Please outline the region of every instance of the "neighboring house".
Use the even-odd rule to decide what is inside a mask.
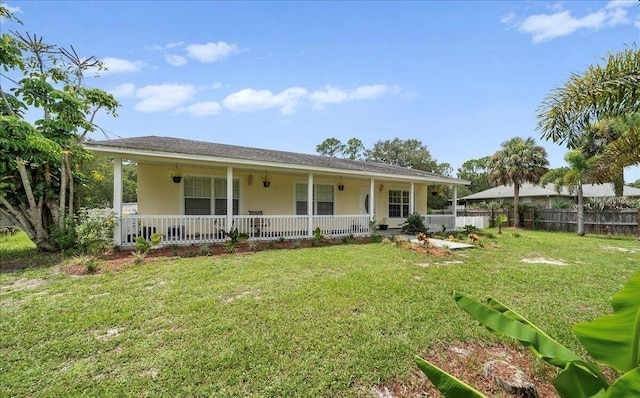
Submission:
[[[114,157],[114,208],[120,217],[114,239],[117,245],[130,246],[138,235],[147,237],[156,232],[162,233],[165,242],[194,244],[221,241],[226,238],[224,233],[236,228],[256,239],[295,239],[312,237],[317,227],[327,237],[371,234],[371,219],[393,228],[399,226],[409,214],[416,212],[427,217],[426,222],[455,229],[455,215],[427,216],[428,185],[443,184],[454,186],[454,198],[458,187],[470,182],[429,172],[384,164],[280,151],[212,143],[165,137],[147,136],[85,143],[85,148],[97,155]],[[122,214],[122,159],[137,162],[138,190],[137,214]]]
[[[554,184],[549,184],[544,187],[528,183],[524,183],[520,189],[520,203],[526,205],[537,206],[545,208],[551,208],[554,201],[559,199],[572,200],[575,198],[575,193],[571,194],[565,186],[558,192]],[[514,193],[513,185],[503,185],[482,191],[459,199],[467,204],[497,200],[512,201]],[[583,198],[615,197],[613,184],[608,183],[606,184],[583,184]],[[623,196],[628,197],[640,197],[640,189],[628,186],[624,186]]]

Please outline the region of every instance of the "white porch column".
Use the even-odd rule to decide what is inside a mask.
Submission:
[[[375,212],[374,203],[375,203],[374,199],[375,189],[375,181],[372,177],[370,180],[370,184],[369,205],[369,216],[370,220],[374,220],[375,218]]]
[[[227,231],[231,231],[233,228],[232,222],[233,222],[233,167],[227,167],[227,210],[226,219]]]
[[[457,187],[455,184],[453,187],[453,207],[452,214],[455,216],[453,217],[457,217]]]
[[[114,235],[113,237],[114,245],[119,246],[122,244],[121,233],[122,201],[123,194],[122,173],[122,157],[114,157],[114,180],[113,203],[113,209],[116,215],[116,222],[114,230]]]
[[[307,206],[308,212],[307,210],[308,222],[308,235],[309,237],[313,236],[314,231],[313,230],[313,183],[314,179],[312,173],[308,173],[308,190],[307,195],[308,197],[307,202]]]
[[[411,182],[410,187],[410,192],[409,190],[410,195],[409,200],[409,214],[413,214],[415,211],[415,187],[414,182]]]

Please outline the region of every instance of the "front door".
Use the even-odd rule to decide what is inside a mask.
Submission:
[[[362,214],[369,214],[369,193],[370,195],[369,189],[365,188],[360,188],[359,195],[359,213]]]

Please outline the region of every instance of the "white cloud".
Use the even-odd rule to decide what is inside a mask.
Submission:
[[[165,59],[170,65],[175,66],[182,66],[187,64],[188,60],[184,57],[179,55],[171,54],[165,54],[164,57]]]
[[[107,70],[102,72],[102,74],[132,73],[141,71],[146,64],[144,62],[136,60],[137,61],[130,61],[128,60],[110,57],[105,57],[102,61]]]
[[[180,41],[178,42],[172,42],[165,45],[167,46],[164,46],[168,49],[171,48],[178,47],[182,46],[184,43],[184,41]]]
[[[220,61],[225,59],[230,55],[239,53],[239,51],[235,44],[231,44],[221,41],[216,43],[212,42],[209,42],[205,44],[193,44],[186,46],[187,55],[203,63],[210,63]]]
[[[127,84],[122,84],[114,87],[107,91],[112,95],[117,98],[122,98],[131,97],[134,95],[135,91],[135,85],[131,83],[125,83]]]
[[[616,8],[622,8],[636,6],[638,1],[634,0],[612,0],[607,3],[606,7],[607,9]]]
[[[181,84],[163,84],[159,85],[152,85],[146,86],[136,91],[136,98],[141,99],[134,107],[134,109],[143,112],[163,112],[179,106],[186,102],[195,94],[196,90],[193,86]]]
[[[294,113],[298,107],[310,104],[314,110],[323,109],[324,104],[338,104],[351,101],[370,99],[389,94],[396,94],[401,91],[398,86],[377,85],[364,85],[351,90],[346,90],[328,85],[322,90],[317,90],[310,93],[307,89],[300,87],[289,88],[275,95],[269,90],[244,89],[227,96],[222,102],[224,107],[235,112],[250,112],[274,108],[278,108],[282,114],[288,115]]]
[[[376,85],[364,85],[351,90],[346,90],[327,85],[323,91],[314,91],[310,96],[314,109],[321,109],[324,104],[332,103],[337,104],[349,101],[371,99],[387,94],[396,94],[401,91],[399,87],[395,86],[390,87],[382,84]]]
[[[547,41],[572,34],[574,32],[587,29],[596,31],[604,28],[630,23],[627,12],[625,8],[634,4],[636,2],[621,0],[609,1],[605,7],[580,17],[574,17],[569,10],[562,10],[560,5],[554,8],[555,12],[551,14],[538,14],[529,16],[523,19],[518,19],[515,14],[511,13],[501,19],[501,22],[515,26],[518,30],[531,35],[534,43]]]
[[[187,113],[191,114],[195,116],[207,116],[216,115],[221,112],[221,105],[217,102],[199,102],[201,103],[196,103],[189,106],[177,108],[177,113]]]
[[[294,113],[302,98],[309,94],[305,88],[294,87],[285,90],[281,93],[274,95],[270,90],[259,90],[247,89],[241,90],[226,97],[223,101],[224,107],[235,112],[249,112],[277,107],[284,114],[290,114]]]

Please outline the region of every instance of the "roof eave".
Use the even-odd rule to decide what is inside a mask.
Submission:
[[[259,168],[271,167],[301,171],[311,171],[346,175],[374,177],[384,179],[391,179],[409,181],[418,181],[454,185],[468,185],[471,183],[465,180],[433,177],[425,177],[394,174],[346,169],[300,165],[296,164],[241,159],[221,157],[158,151],[149,151],[127,148],[97,145],[87,143],[83,147],[88,150],[109,156],[136,157],[151,157],[161,159],[210,162],[248,166],[253,166]]]

